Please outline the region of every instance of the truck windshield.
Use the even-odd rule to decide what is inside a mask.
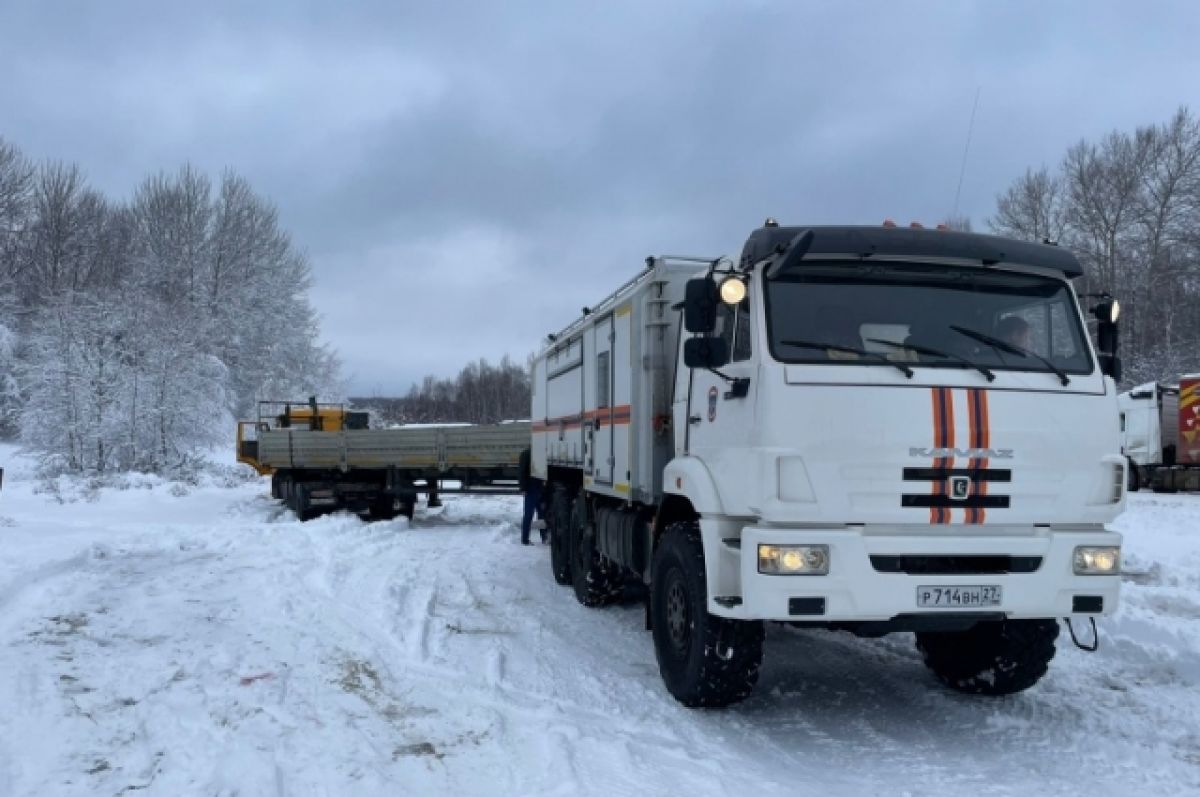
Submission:
[[[928,264],[898,263],[857,263],[809,262],[768,282],[766,296],[768,331],[772,354],[779,362],[879,365],[878,354],[890,360],[924,367],[973,368],[986,375],[993,370],[1043,371],[1065,379],[1067,374],[1091,374],[1093,365],[1073,295],[1064,281],[1035,275]],[[846,349],[860,349],[874,354],[870,357],[858,356]],[[830,344],[825,349],[812,343]]]

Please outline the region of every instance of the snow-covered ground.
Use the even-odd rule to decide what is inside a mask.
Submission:
[[[301,525],[270,500],[262,483],[212,479],[192,488],[136,478],[125,488],[45,493],[10,448],[0,448],[0,466],[8,468],[0,504],[0,795],[430,795],[989,794],[1179,794],[1200,792],[1200,497],[1138,494],[1118,525],[1126,534],[1128,579],[1119,616],[1102,621],[1099,653],[1080,653],[1063,637],[1049,677],[1028,693],[1000,700],[966,697],[940,688],[922,666],[907,634],[873,641],[779,627],[769,629],[765,668],[755,695],[730,711],[691,711],[678,706],[662,688],[639,605],[588,611],[551,581],[546,548],[519,546],[517,499],[449,497],[441,511],[418,510],[417,520],[370,524],[342,514]]]

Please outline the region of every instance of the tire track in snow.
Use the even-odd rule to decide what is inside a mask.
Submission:
[[[383,548],[406,547],[400,564],[385,565],[378,561],[379,548],[372,548],[372,557],[360,558],[364,546],[359,542],[331,553],[329,568],[340,569],[339,558],[357,560],[359,568],[352,599],[335,587],[326,591],[337,607],[340,622],[361,637],[357,643],[343,642],[351,649],[372,649],[390,670],[399,666],[404,678],[418,680],[422,692],[443,695],[447,701],[459,701],[468,696],[472,704],[486,706],[502,716],[518,715],[527,726],[539,727],[548,721],[557,724],[590,718],[641,747],[666,744],[678,746],[681,739],[654,717],[634,722],[619,708],[597,709],[575,699],[566,699],[551,692],[509,685],[505,678],[507,656],[503,650],[490,649],[482,655],[482,673],[442,658],[433,658],[429,639],[440,618],[434,611],[443,601],[440,560],[448,557],[438,539],[431,550],[410,536],[405,539],[388,541]],[[390,605],[401,605],[396,622],[404,627],[381,639],[377,619],[360,601],[384,590],[369,587],[390,583]],[[490,605],[465,572],[455,586],[453,604],[463,609],[481,609]],[[458,623],[469,623],[476,615],[465,613],[456,617]],[[599,684],[595,677],[584,673],[582,677]],[[591,695],[605,691],[601,688],[590,690]]]
[[[13,604],[19,601],[24,594],[50,580],[81,570],[105,549],[98,546],[91,547],[67,558],[49,561],[17,575],[0,589],[0,616],[11,617],[14,613],[9,610]]]

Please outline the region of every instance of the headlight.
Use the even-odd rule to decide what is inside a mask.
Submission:
[[[1073,560],[1074,573],[1078,575],[1113,575],[1119,571],[1120,563],[1120,547],[1084,547],[1075,548]]]
[[[827,545],[782,545],[758,544],[758,571],[763,574],[778,575],[826,575],[829,571],[829,550]]]

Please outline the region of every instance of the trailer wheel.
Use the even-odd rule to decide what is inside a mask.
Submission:
[[[600,607],[612,602],[621,592],[621,583],[614,569],[608,565],[598,552],[595,545],[595,524],[589,519],[585,494],[579,494],[574,501],[570,521],[570,562],[571,580],[577,600],[583,605],[589,607]]]
[[[309,504],[308,488],[303,484],[290,482],[288,504],[301,522],[306,522],[318,516],[320,510],[312,508]]]
[[[1168,478],[1171,474],[1171,471],[1165,471],[1159,468],[1153,475],[1151,479],[1151,488],[1154,493],[1167,494],[1178,492],[1172,480],[1169,484]]]
[[[1049,663],[1056,653],[1055,641],[1059,633],[1058,621],[1051,619],[982,622],[967,630],[954,632],[920,632],[916,634],[916,643],[927,667],[946,685],[960,692],[997,696],[1012,694],[1032,687],[1047,673]]]
[[[284,502],[287,506],[291,507],[291,496],[293,485],[292,479],[290,474],[282,473],[275,474],[279,477],[279,493],[278,498]]]
[[[398,511],[393,508],[394,502],[389,494],[374,500],[368,510],[367,516],[369,521],[389,521],[397,517]]]
[[[707,588],[704,555],[697,521],[684,521],[669,525],[654,555],[650,593],[651,622],[656,656],[662,678],[668,690],[676,700],[688,707],[723,707],[744,700],[752,691],[758,678],[762,657],[764,630],[762,621],[737,621],[712,615],[707,610]]]
[[[284,477],[280,472],[276,471],[271,475],[271,497],[274,499],[280,499],[284,497],[283,486]]]
[[[1141,485],[1140,475],[1136,464],[1130,458],[1127,462],[1127,492],[1136,492],[1140,489]]]
[[[549,510],[550,557],[554,580],[561,585],[572,584],[570,565],[570,500],[566,488],[561,485],[555,485],[552,491]]]

